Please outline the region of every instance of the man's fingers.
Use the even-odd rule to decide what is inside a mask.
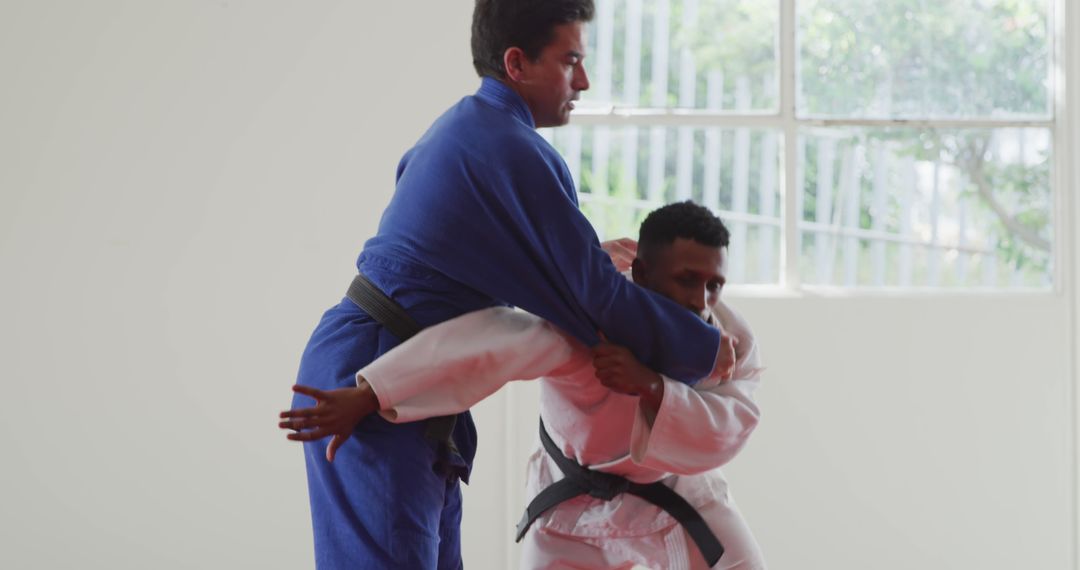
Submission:
[[[625,237],[603,242],[601,245],[603,249],[608,250],[614,249],[622,251],[636,252],[637,246],[637,242],[630,238]]]
[[[598,374],[597,378],[601,383],[603,385],[610,388],[621,385],[623,376],[617,373],[611,373],[603,375]]]
[[[311,407],[309,408],[300,408],[282,411],[279,415],[280,418],[291,418],[312,417],[318,415],[319,409],[315,407]]]
[[[339,416],[334,413],[329,413],[324,415],[309,417],[287,419],[280,422],[278,426],[287,429],[294,429],[298,430],[305,429],[332,427],[340,422]]]
[[[327,399],[326,395],[323,391],[310,387],[296,384],[292,386],[292,391],[311,397],[317,400],[322,401]]]
[[[617,377],[621,376],[621,369],[612,367],[612,368],[597,369],[595,372],[595,377],[604,382]]]
[[[299,430],[324,427],[330,420],[316,417],[314,418],[298,418],[290,419],[279,422],[279,428],[286,429]]]
[[[295,441],[314,441],[332,435],[332,432],[326,428],[320,428],[311,431],[290,433],[286,435],[287,439]]]
[[[734,373],[735,368],[734,363],[734,358],[731,364],[726,367],[723,371],[721,378],[725,380],[730,380]]]
[[[594,358],[593,363],[595,369],[609,369],[622,363],[619,358],[608,356],[603,356],[601,357]]]
[[[624,360],[618,357],[599,357],[594,359],[593,364],[595,370],[622,370],[625,364]]]
[[[333,461],[337,451],[347,440],[349,435],[335,434],[327,446],[326,457],[329,462]]]
[[[594,357],[605,356],[610,356],[620,354],[626,349],[621,346],[605,342],[601,342],[592,348],[592,353]]]
[[[602,382],[603,385],[613,392],[621,394],[630,395],[638,395],[641,393],[637,390],[623,385],[617,382],[611,381],[613,382]]]
[[[594,356],[601,354],[607,354],[611,353],[615,349],[615,345],[608,343],[605,338],[604,340],[596,345],[591,349]]]
[[[637,242],[629,238],[621,238],[614,240],[606,241],[601,244],[603,249],[612,257],[631,262],[636,255],[638,247]]]
[[[618,389],[620,386],[620,384],[615,377],[606,377],[602,378],[598,377],[598,379],[602,385],[610,389]]]

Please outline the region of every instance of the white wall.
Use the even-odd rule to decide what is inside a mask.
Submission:
[[[341,297],[360,245],[371,233],[390,194],[397,159],[439,112],[476,87],[467,52],[471,1],[367,2],[39,0],[1,1],[0,10],[0,365],[5,412],[0,419],[0,568],[300,568],[313,566],[302,456],[274,427],[276,411],[287,404],[300,350],[322,311]],[[766,419],[745,454],[728,469],[735,493],[776,569],[1024,568],[1062,570],[1073,566],[1072,296],[1056,295],[926,298],[741,298],[733,301],[754,323],[770,366],[761,395]],[[534,437],[533,386],[517,386],[477,408],[482,445],[474,485],[466,491],[465,557],[470,568],[503,569],[517,556],[510,539],[521,505],[521,461]]]

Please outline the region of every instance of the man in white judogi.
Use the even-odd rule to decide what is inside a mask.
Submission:
[[[643,224],[632,275],[635,282],[667,296],[723,330],[734,359],[733,371],[727,380],[714,376],[692,387],[661,376],[644,367],[624,348],[602,343],[591,350],[541,318],[501,306],[471,313],[429,328],[359,371],[357,392],[350,394],[310,390],[319,403],[289,428],[342,425],[371,408],[357,407],[355,394],[376,395],[380,413],[396,423],[463,412],[511,380],[541,377],[541,415],[551,442],[565,457],[590,470],[616,475],[638,484],[660,483],[673,490],[697,512],[724,550],[714,568],[749,570],[765,568],[762,554],[731,496],[719,467],[738,454],[758,421],[760,411],[751,397],[761,378],[758,348],[748,324],[719,300],[725,278],[728,231],[706,208],[686,202],[666,206],[650,214]],[[630,568],[636,565],[659,569],[709,568],[699,545],[672,515],[637,495],[621,493],[609,498],[580,494],[542,512],[524,537],[522,568]],[[565,477],[553,457],[539,446],[527,465],[527,496],[534,497]]]

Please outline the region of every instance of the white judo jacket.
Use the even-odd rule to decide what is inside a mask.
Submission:
[[[595,378],[590,349],[537,316],[501,307],[474,312],[428,328],[359,371],[377,394],[384,417],[398,423],[463,412],[512,380],[542,378],[540,408],[548,433],[564,454],[582,465],[644,483],[664,481],[699,511],[738,564],[732,564],[727,553],[717,568],[764,568],[758,548],[731,499],[721,467],[740,451],[758,422],[760,412],[752,396],[759,383],[761,369],[758,348],[748,324],[727,306],[718,303],[713,312],[723,330],[738,339],[735,371],[730,381],[709,378],[692,387],[664,377],[664,397],[650,428],[635,397],[613,392]],[[608,502],[584,495],[561,504],[540,517],[529,531],[599,544],[672,533],[678,523],[663,510],[633,495],[620,495]],[[562,473],[538,444],[527,468],[526,496],[531,500],[545,487],[562,478]],[[681,539],[677,545],[636,560],[654,569],[694,566],[683,559],[694,546]]]

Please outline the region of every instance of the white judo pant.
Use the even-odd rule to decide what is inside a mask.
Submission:
[[[709,568],[696,545],[678,524],[655,533],[631,537],[607,537],[573,536],[550,531],[538,520],[523,539],[521,570],[628,570],[636,568],[645,568],[653,570],[705,570]],[[732,498],[728,496],[698,509],[700,513],[725,548],[725,552],[713,569],[732,570],[764,570],[766,566],[760,548]]]

